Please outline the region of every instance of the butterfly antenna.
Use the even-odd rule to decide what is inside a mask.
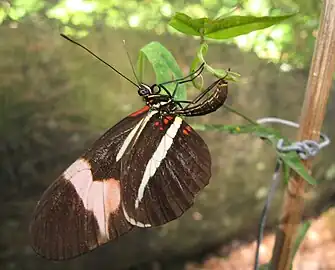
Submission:
[[[132,62],[132,61],[126,46],[126,42],[127,41],[123,40],[124,48],[125,48],[129,63],[130,63],[133,73],[138,84],[140,84],[140,82],[138,76],[136,74],[133,63]]]
[[[62,37],[75,44],[79,46],[85,50],[96,58],[109,67],[113,70],[118,74],[137,87],[139,87],[138,84],[137,84],[124,75],[111,65],[98,56],[87,48],[81,44],[73,40],[64,34],[60,34]]]

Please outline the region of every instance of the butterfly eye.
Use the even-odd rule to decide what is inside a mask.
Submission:
[[[146,86],[142,85],[138,90],[138,94],[141,96],[147,96],[151,94],[152,94],[152,92],[151,88],[150,88]]]
[[[149,94],[147,89],[143,89],[143,87],[141,90],[141,87],[138,91],[138,94],[141,96],[145,96]]]

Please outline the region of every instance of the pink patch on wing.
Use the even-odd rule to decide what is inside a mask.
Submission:
[[[100,234],[99,243],[104,243],[109,240],[109,216],[117,212],[120,206],[121,197],[120,182],[112,178],[93,181],[93,176],[89,162],[83,159],[80,159],[75,162],[63,173],[63,177],[67,180],[71,182],[78,196],[81,199],[86,210],[91,211],[94,215],[98,225]]]
[[[100,237],[99,242],[103,243],[109,240],[109,217],[118,211],[120,204],[121,197],[120,192],[120,186],[119,181],[112,178],[103,180],[93,181],[93,182],[88,192],[87,199],[87,209],[93,212],[98,224],[100,233]]]
[[[84,204],[85,208],[87,208],[87,196],[88,190],[92,184],[93,182],[93,177],[91,171],[91,167],[89,163],[85,160],[83,159],[78,159],[69,167],[68,168],[63,174],[64,179],[65,179],[71,182],[77,193],[77,194],[82,200]]]
[[[119,181],[115,179],[112,178],[104,180],[105,188],[105,194],[104,192],[105,199],[105,210],[108,210],[109,213],[112,214],[118,211],[121,201],[121,196],[120,181]]]

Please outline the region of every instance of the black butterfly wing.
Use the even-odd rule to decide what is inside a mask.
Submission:
[[[184,121],[179,117],[168,117],[164,119],[159,119],[159,115],[155,114],[150,119],[139,136],[136,141],[136,146],[129,150],[126,157],[122,160],[121,181],[123,211],[128,221],[132,224],[139,227],[148,227],[162,225],[182,215],[193,204],[196,194],[208,184],[211,174],[211,160],[209,151],[207,146],[201,137]]]
[[[30,227],[31,241],[33,249],[43,257],[53,260],[62,260],[72,258],[95,248],[129,231],[133,227],[126,220],[121,208],[120,175],[120,157],[117,156],[125,140],[134,128],[138,128],[149,109],[147,106],[125,118],[105,133],[76,161],[44,192],[34,212]]]

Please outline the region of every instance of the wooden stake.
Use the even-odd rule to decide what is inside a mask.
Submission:
[[[300,127],[297,136],[298,141],[309,139],[314,140],[319,140],[320,130],[322,126],[329,94],[332,83],[332,78],[335,68],[335,0],[323,0],[323,10],[312,61],[303,105],[300,118]],[[284,201],[276,238],[270,269],[283,270],[289,270],[292,262],[292,248],[294,243],[297,230],[300,224],[304,205],[304,194],[307,183],[298,175],[292,173],[290,180],[284,195]],[[311,160],[303,161],[307,170],[311,171]]]

